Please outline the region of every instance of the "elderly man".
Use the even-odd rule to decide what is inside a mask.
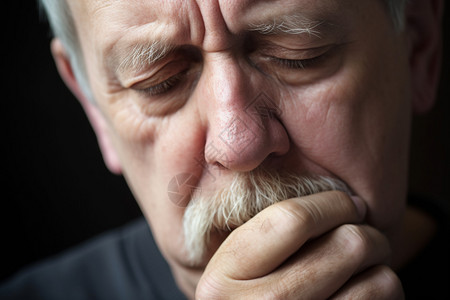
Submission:
[[[34,296],[51,299],[103,298],[108,299],[233,299],[250,298],[302,299],[351,298],[402,299],[405,291],[395,272],[409,267],[413,275],[424,272],[412,264],[436,235],[436,220],[425,212],[407,204],[408,151],[412,113],[425,113],[433,106],[440,65],[440,21],[444,4],[438,0],[401,0],[169,1],[147,1],[43,0],[55,36],[50,47],[58,69],[67,85],[80,101],[97,135],[106,165],[114,173],[123,174],[144,213],[147,223],[139,222],[27,271],[3,285],[0,295],[13,298]],[[425,291],[429,296],[438,291]]]

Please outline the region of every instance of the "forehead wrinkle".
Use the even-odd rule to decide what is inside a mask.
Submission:
[[[269,35],[284,34],[293,35],[306,34],[317,37],[321,37],[320,27],[326,23],[322,20],[313,20],[303,15],[304,14],[294,13],[296,14],[282,16],[278,17],[273,17],[271,20],[262,22],[254,23],[250,23],[249,26],[248,31],[254,31],[262,35]]]
[[[172,24],[169,24],[155,20],[147,24],[137,26],[133,26],[120,33],[120,37],[109,42],[109,46],[104,47],[104,56],[109,69],[114,72],[121,73],[131,70],[137,72],[163,59],[175,49],[178,44],[185,42],[182,37],[184,32],[176,31]]]
[[[102,59],[109,72],[122,72],[130,70],[138,72],[152,64],[157,62],[166,57],[179,45],[187,43],[190,37],[189,28],[189,24],[181,23],[178,19],[186,15],[187,11],[185,6],[186,2],[166,1],[153,3],[150,1],[143,1],[138,5],[132,5],[132,1],[116,1],[117,5],[116,10],[106,11],[102,18],[108,22],[108,26],[104,26],[99,33],[101,36],[97,52]]]
[[[204,46],[206,29],[212,30],[211,42],[215,43],[217,49],[220,43],[222,47],[229,42],[230,34],[248,31],[253,31],[263,35],[289,34],[294,35],[307,34],[318,38],[322,37],[322,29],[328,36],[331,23],[325,21],[321,13],[310,13],[310,9],[299,13],[299,7],[293,7],[290,11],[286,9],[274,10],[261,14],[258,10],[258,5],[267,1],[243,1],[245,5],[241,2],[227,2],[231,4],[222,6],[216,4],[202,15],[201,6],[197,3],[188,1],[175,9],[178,16],[184,16],[183,30],[179,30],[180,22],[176,23],[173,15],[169,22],[158,23],[160,14],[156,15],[156,19],[144,26],[137,24],[127,29],[127,33],[123,34],[120,43],[116,41],[112,47],[116,51],[111,51],[113,55],[108,60],[111,70],[122,72],[132,68],[138,71],[164,58],[174,50],[178,44],[192,44],[198,46]],[[232,29],[227,26],[232,24],[236,18],[240,19]],[[207,29],[204,16],[209,16]],[[212,17],[206,12],[212,13]],[[227,21],[232,22],[227,25]]]

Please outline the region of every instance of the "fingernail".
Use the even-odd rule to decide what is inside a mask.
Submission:
[[[355,205],[359,215],[362,221],[364,219],[367,211],[367,207],[364,201],[358,196],[351,196],[351,198]]]

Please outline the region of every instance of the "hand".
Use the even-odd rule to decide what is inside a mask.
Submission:
[[[325,299],[329,298],[344,299],[403,299],[403,293],[400,282],[394,272],[386,265],[390,255],[389,243],[385,236],[372,227],[365,225],[355,225],[364,219],[365,209],[359,209],[348,195],[342,192],[332,191],[299,198],[289,199],[268,207],[242,226],[233,231],[216,252],[205,269],[196,290],[196,299]],[[364,207],[360,199],[358,207]]]

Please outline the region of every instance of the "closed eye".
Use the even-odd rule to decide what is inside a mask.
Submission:
[[[270,57],[270,60],[274,62],[282,67],[289,69],[305,69],[309,67],[313,67],[320,62],[324,55],[323,55],[318,56],[313,58],[296,60],[294,59],[287,59],[275,57]]]
[[[183,79],[187,72],[187,70],[185,70],[181,72],[172,76],[165,80],[155,85],[150,86],[142,89],[138,89],[138,91],[143,93],[148,96],[158,96],[167,93],[176,88],[176,87]]]
[[[275,57],[271,57],[271,60],[279,65],[288,69],[305,69],[309,67],[313,67],[316,63],[318,63],[321,57],[320,56],[318,57],[306,59],[288,59]]]

